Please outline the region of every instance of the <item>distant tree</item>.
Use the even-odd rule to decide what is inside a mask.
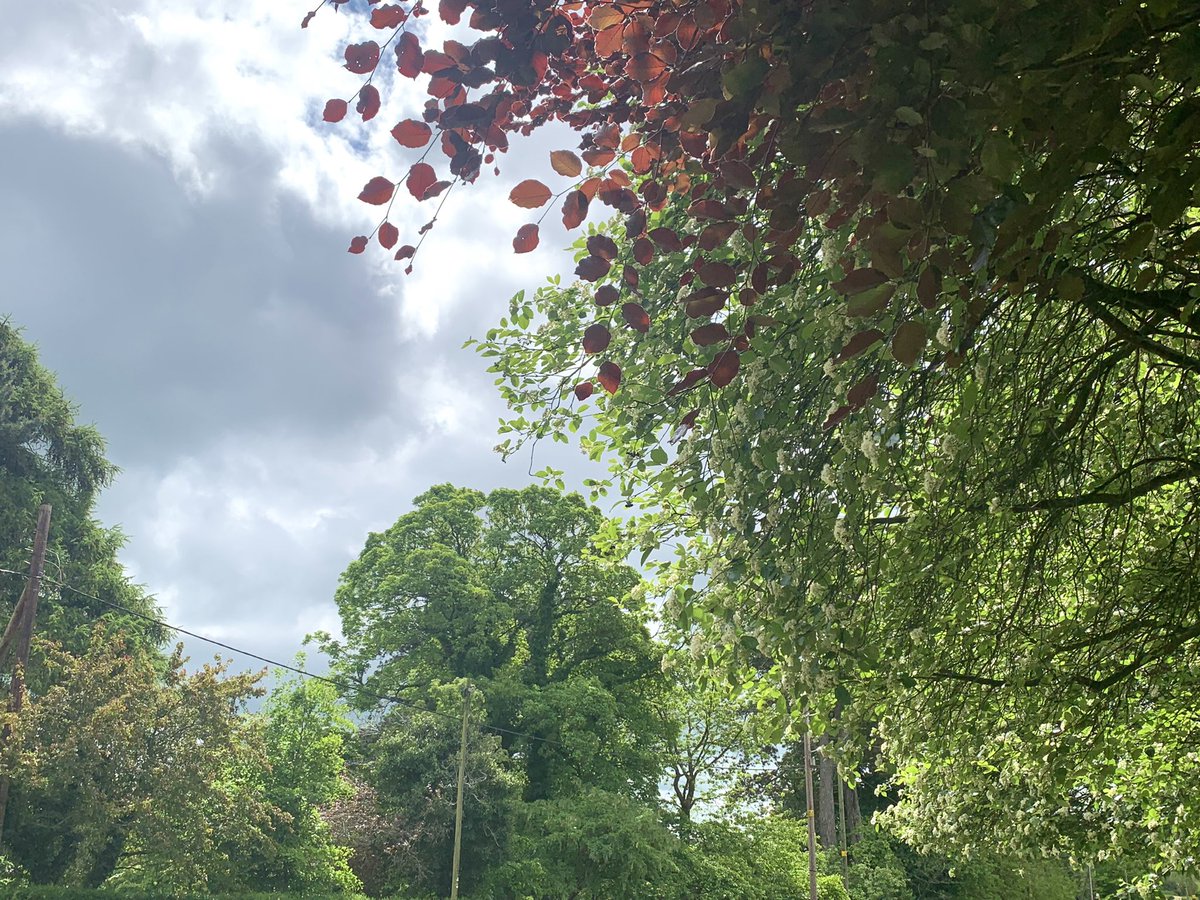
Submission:
[[[38,505],[52,503],[53,512],[42,602],[39,607],[37,631],[81,653],[90,640],[91,624],[102,617],[146,646],[156,646],[166,638],[161,629],[136,617],[128,616],[74,594],[60,594],[54,582],[62,580],[103,599],[143,613],[153,613],[153,604],[142,589],[130,583],[116,555],[125,540],[119,530],[101,527],[91,516],[98,492],[111,482],[117,470],[104,456],[104,441],[94,428],[75,423],[75,407],[64,397],[52,374],[39,364],[35,350],[8,320],[0,321],[0,567],[17,571],[26,569]],[[6,622],[21,591],[21,581],[0,576],[0,616]]]
[[[134,641],[100,627],[95,629],[83,655],[75,655],[54,644],[38,641],[37,652],[52,684],[31,698],[17,719],[3,759],[13,782],[5,839],[9,851],[37,882],[96,887],[110,880],[164,891],[241,886],[240,860],[262,851],[270,841],[272,807],[261,795],[261,776],[266,764],[258,729],[241,713],[246,701],[259,693],[259,675],[225,676],[225,664],[207,665],[189,673],[179,647],[164,665]]]
[[[431,685],[469,678],[487,697],[487,724],[503,728],[503,748],[522,762],[527,800],[541,799],[588,785],[649,798],[656,796],[661,734],[649,698],[663,686],[658,652],[645,627],[645,602],[636,594],[641,581],[615,548],[616,527],[580,499],[543,488],[493,491],[490,495],[442,484],[417,498],[414,510],[402,516],[388,531],[371,535],[362,554],[345,571],[337,595],[344,639],[321,639],[338,672],[372,691],[420,700]],[[357,699],[368,707],[377,702],[366,693]]]

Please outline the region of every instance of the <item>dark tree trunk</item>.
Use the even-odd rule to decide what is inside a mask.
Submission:
[[[540,592],[527,635],[529,655],[528,669],[531,684],[543,689],[549,682],[550,659],[557,617],[558,590],[561,574],[555,570]],[[550,792],[550,768],[549,747],[545,742],[536,740],[529,743],[526,770],[527,777],[526,800],[531,801],[546,799]]]
[[[822,751],[818,760],[818,785],[816,811],[817,819],[816,823],[817,833],[822,847],[829,849],[837,846],[836,816],[836,806],[837,786],[839,782],[836,762]]]
[[[856,789],[847,784],[842,784],[843,800],[845,807],[845,819],[848,845],[858,840],[862,822],[861,813]]]

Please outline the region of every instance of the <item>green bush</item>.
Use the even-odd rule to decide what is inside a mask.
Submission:
[[[819,900],[852,900],[840,875],[820,875],[817,882]]]
[[[973,900],[1075,900],[1078,889],[1077,881],[1064,866],[1051,860],[1015,861],[992,858],[972,860],[958,867],[955,876],[958,897]]]

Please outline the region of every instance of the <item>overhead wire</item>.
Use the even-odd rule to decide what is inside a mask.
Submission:
[[[378,693],[356,683],[320,675],[207,636],[173,624],[163,619],[96,596],[64,582],[47,579],[51,584],[112,609],[226,650],[293,673],[303,677],[329,684],[344,692],[353,691],[379,701],[392,704],[439,717],[457,723],[461,717],[421,705],[397,696]],[[477,723],[481,729],[549,744],[561,745],[560,741],[533,734],[484,723]],[[12,574],[11,570],[0,569],[0,572]]]

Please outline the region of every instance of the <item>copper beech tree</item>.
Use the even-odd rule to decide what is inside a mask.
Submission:
[[[495,164],[511,139],[557,121],[579,134],[578,145],[551,153],[544,180],[513,185],[512,202],[539,212],[514,237],[515,252],[533,249],[543,216],[561,214],[568,229],[597,221],[579,244],[578,283],[514,299],[512,316],[483,341],[516,418],[504,427],[519,440],[580,431],[583,447],[598,458],[614,449],[622,493],[647,507],[649,543],[683,537],[685,572],[667,613],[702,623],[707,656],[771,662],[774,683],[810,703],[819,733],[836,707],[847,730],[876,723],[904,798],[894,818],[913,840],[1078,852],[1150,853],[1161,867],[1191,869],[1200,855],[1198,787],[1195,647],[1200,639],[1200,438],[1194,410],[1200,399],[1200,197],[1200,3],[964,0],[645,0],[571,3],[443,2],[435,12],[474,40],[426,47],[420,7],[374,6],[369,19],[384,35],[346,48],[347,65],[367,80],[358,96],[331,103],[326,116],[375,115],[382,99],[369,80],[383,58],[429,89],[425,116],[395,125],[406,163],[367,184],[361,199],[386,209],[398,192],[433,206]],[[384,220],[372,235],[410,268],[423,233],[397,250],[400,234]],[[690,429],[700,438],[662,446]]]

